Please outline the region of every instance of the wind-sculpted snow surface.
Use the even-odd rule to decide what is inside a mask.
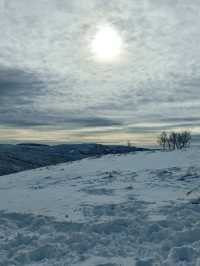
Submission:
[[[110,266],[186,266],[200,266],[200,171],[199,160],[200,150],[194,149],[190,151],[162,152],[149,152],[117,156],[110,155],[96,159],[87,159],[77,162],[48,167],[1,177],[0,182],[0,266]]]

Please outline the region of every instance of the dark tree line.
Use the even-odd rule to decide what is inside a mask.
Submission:
[[[159,137],[158,138],[158,142],[161,147],[162,145],[163,150],[169,150],[182,149],[190,146],[191,140],[191,134],[188,130],[180,132],[176,132],[166,133],[165,131],[161,133]]]

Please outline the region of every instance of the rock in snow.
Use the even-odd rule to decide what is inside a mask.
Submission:
[[[25,265],[36,266],[161,266],[200,266],[200,206],[199,202],[200,190],[200,149],[192,148],[191,150],[170,152],[149,152],[121,155],[107,155],[100,158],[93,158],[36,169],[11,175],[1,176],[0,181],[0,266],[21,266]]]

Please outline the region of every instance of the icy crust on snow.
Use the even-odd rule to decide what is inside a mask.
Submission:
[[[160,152],[118,156],[107,156],[97,159],[88,159],[78,162],[43,168],[13,175],[1,177],[0,182],[0,266],[21,266],[25,265],[36,266],[133,266],[200,266],[200,176],[199,156],[200,150],[194,149],[190,151],[166,153]]]

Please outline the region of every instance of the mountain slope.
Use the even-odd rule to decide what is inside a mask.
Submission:
[[[29,144],[9,145],[0,145],[0,175],[4,175],[45,166],[55,164],[71,161],[79,160],[85,158],[94,156],[98,156],[108,154],[113,154],[120,153],[118,154],[148,150],[143,148],[131,147],[115,145],[86,144],[67,144],[51,146],[47,145],[36,144],[32,144],[28,143]]]

